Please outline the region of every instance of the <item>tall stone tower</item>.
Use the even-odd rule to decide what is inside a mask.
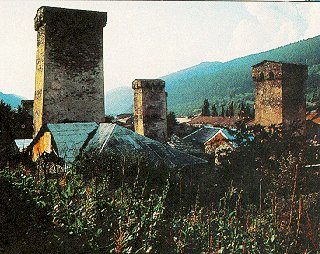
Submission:
[[[306,65],[271,61],[266,60],[258,64],[252,66],[252,77],[256,85],[255,112],[255,123],[263,126],[278,125],[282,125],[284,129],[296,124],[300,124],[303,129],[305,128],[306,110],[305,87],[304,83],[308,74],[308,69]]]
[[[34,135],[38,132],[42,125],[46,123],[73,122],[89,122],[94,121],[99,122],[104,116],[104,88],[103,65],[103,28],[106,24],[107,17],[107,13],[90,11],[68,9],[51,7],[40,7],[38,10],[34,20],[34,25],[37,35],[36,73],[35,84],[34,111]]]
[[[137,79],[132,82],[132,87],[134,91],[134,127],[136,132],[147,137],[164,142],[167,140],[167,108],[165,86],[165,82],[160,79]]]

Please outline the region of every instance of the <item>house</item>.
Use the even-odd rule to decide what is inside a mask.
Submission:
[[[114,124],[101,123],[92,139],[88,143],[85,150],[94,150],[100,153],[104,151],[109,151],[124,155],[129,154],[143,154],[153,161],[164,161],[168,165],[172,167],[181,167],[193,165],[206,164],[206,161],[173,148],[165,144],[147,137],[139,134],[121,126]]]
[[[74,161],[84,143],[88,139],[88,135],[94,131],[98,126],[98,124],[94,122],[90,122],[86,123],[67,123],[47,124],[43,125],[35,137],[29,147],[32,149],[32,160],[35,161],[41,156],[46,153],[49,154],[53,153],[58,157],[63,159],[65,162],[70,163]]]
[[[203,127],[183,138],[183,142],[184,141],[192,145],[192,146],[202,150],[202,152],[210,154],[214,154],[217,148],[222,149],[220,148],[233,149],[236,145],[236,140],[235,131],[233,131],[223,128],[208,126],[203,126]]]
[[[312,140],[316,142],[320,142],[320,113],[316,111],[311,111],[313,112],[308,112],[306,115],[306,121],[307,135],[308,139]]]
[[[136,133],[119,125],[110,123],[103,123],[97,124],[93,122],[91,123],[67,123],[47,124],[42,127],[32,143],[31,148],[33,151],[33,160],[37,160],[42,154],[51,153],[68,163],[72,163],[82,151],[86,152],[91,151],[98,153],[105,152],[111,152],[124,155],[133,154],[139,154],[144,155],[152,161],[164,161],[168,166],[180,168],[187,166],[198,165],[205,165],[207,161],[172,148],[167,145]]]
[[[188,124],[192,126],[198,127],[202,127],[204,125],[208,125],[218,127],[223,127],[234,128],[243,121],[248,119],[243,119],[239,117],[232,117],[214,116],[196,116],[187,123]]]

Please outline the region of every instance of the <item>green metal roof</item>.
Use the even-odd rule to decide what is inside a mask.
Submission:
[[[34,141],[39,139],[43,134],[44,132],[49,131],[52,136],[52,144],[54,151],[57,155],[57,156],[61,158],[67,162],[71,162],[74,161],[80,150],[85,142],[88,138],[89,134],[98,128],[98,124],[94,122],[89,122],[87,123],[63,123],[47,124],[41,128],[40,132],[37,135]]]

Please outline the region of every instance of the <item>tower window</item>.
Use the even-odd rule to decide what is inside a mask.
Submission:
[[[271,70],[269,73],[269,80],[274,80],[275,79],[274,74]]]
[[[263,81],[264,79],[264,75],[262,71],[259,75],[259,81]]]

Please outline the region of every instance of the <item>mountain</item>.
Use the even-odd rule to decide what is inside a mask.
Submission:
[[[21,104],[21,100],[26,98],[21,97],[14,94],[5,94],[1,92],[0,93],[0,100],[2,100],[6,103],[10,105],[11,107],[16,108]]]
[[[173,111],[178,115],[190,115],[200,112],[201,107],[205,98],[209,99],[209,103],[225,104],[231,101],[237,102],[244,101],[252,104],[254,100],[254,84],[251,77],[251,66],[265,60],[271,60],[307,64],[309,68],[309,77],[307,81],[307,99],[316,93],[319,93],[320,72],[320,36],[305,40],[303,40],[271,50],[234,59],[225,63],[217,62],[204,62],[186,69],[161,77],[166,83],[166,90],[168,93],[168,110]],[[122,96],[126,101],[127,109],[132,108],[133,100],[125,96],[125,91],[132,94],[131,88],[127,87],[123,89],[124,96],[117,95],[117,99],[112,102],[120,106],[112,106],[120,109],[122,104]],[[131,102],[130,106],[127,104]]]
[[[133,102],[133,92],[131,88],[129,87],[120,87],[111,90],[106,93],[105,98],[105,111],[107,115],[117,115],[123,113],[129,113],[133,112],[133,106],[132,108]]]

